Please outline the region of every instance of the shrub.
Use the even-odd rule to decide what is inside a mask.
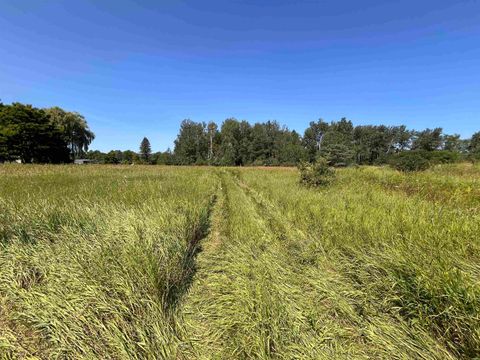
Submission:
[[[391,165],[396,169],[403,172],[424,171],[430,167],[430,161],[425,151],[406,151],[395,155],[391,160]]]
[[[480,162],[480,153],[471,153],[466,156],[466,159],[473,164]]]
[[[458,152],[443,150],[439,151],[434,151],[426,153],[426,155],[428,159],[433,164],[439,164],[454,163],[459,161],[460,159],[460,155]]]
[[[315,187],[328,185],[332,182],[335,177],[335,171],[328,164],[327,160],[323,158],[318,158],[315,163],[301,162],[298,167],[300,171],[300,184],[307,186],[315,186]]]

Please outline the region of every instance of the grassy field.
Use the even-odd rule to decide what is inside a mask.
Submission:
[[[460,164],[436,167],[423,173],[405,175],[386,168],[363,167],[338,170],[337,181],[325,190],[299,187],[297,170],[288,168],[231,168],[131,166],[0,166],[0,358],[121,359],[466,359],[480,355],[480,166]]]

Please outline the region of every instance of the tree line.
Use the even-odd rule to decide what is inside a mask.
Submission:
[[[43,109],[36,108],[32,106],[19,103],[14,103],[7,105],[0,102],[0,162],[11,161],[20,161],[24,163],[67,163],[86,154],[89,146],[95,136],[89,128],[85,118],[79,113],[66,111],[58,107]]]
[[[441,162],[448,162],[464,159],[480,159],[480,132],[475,133],[471,139],[463,139],[457,134],[445,134],[441,128],[427,129],[421,131],[411,130],[405,126],[367,125],[354,126],[352,122],[344,118],[329,123],[321,119],[311,122],[302,135],[274,121],[253,124],[231,118],[224,121],[220,127],[214,122],[207,123],[184,120],[181,124],[173,151],[160,152],[146,156],[139,155],[129,151],[113,151],[107,154],[94,153],[90,155],[103,156],[104,162],[133,162],[136,155],[138,161],[160,164],[237,166],[248,165],[258,166],[295,165],[304,161],[312,162],[319,157],[324,157],[332,166],[345,166],[353,164],[373,165],[386,163],[396,154],[407,151],[429,152],[429,157],[437,158]]]
[[[302,135],[274,121],[252,124],[231,118],[224,121],[220,127],[214,122],[207,123],[185,120],[181,123],[173,151],[151,153],[143,151],[141,146],[140,152],[114,150],[107,153],[95,151],[89,153],[90,158],[106,163],[142,163],[188,165],[209,165],[232,166],[250,165],[257,166],[295,165],[303,161],[311,162],[320,157],[326,158],[330,165],[343,166],[354,164],[384,164],[394,155],[406,151],[425,151],[433,154],[443,161],[452,161],[470,158],[480,158],[480,131],[470,139],[461,139],[458,134],[450,135],[444,134],[442,128],[428,129],[421,131],[409,130],[406,126],[366,125],[354,126],[352,122],[344,118],[328,123],[321,119],[310,123],[308,127]]]
[[[113,150],[107,153],[87,150],[95,136],[80,113],[66,111],[58,107],[41,109],[19,103],[5,105],[0,102],[0,161],[13,161],[49,163],[70,162],[79,157],[84,157],[100,163],[136,163],[178,165],[260,166],[295,165],[303,161],[312,162],[319,157],[326,159],[331,166],[344,166],[355,164],[386,164],[393,155],[408,151],[424,151],[444,162],[462,159],[480,159],[480,132],[475,133],[470,139],[463,139],[457,134],[445,134],[441,128],[427,129],[420,131],[409,129],[405,126],[369,125],[355,125],[345,117],[337,121],[327,122],[321,119],[311,122],[302,135],[274,121],[252,124],[232,118],[227,119],[219,126],[214,122],[197,122],[187,119],[182,122],[172,151],[152,153],[149,140],[145,137],[140,144],[139,151],[125,150]]]

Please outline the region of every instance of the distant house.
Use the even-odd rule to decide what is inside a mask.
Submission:
[[[2,160],[0,158],[0,163],[8,163],[15,164],[13,163],[21,164],[23,163],[21,159],[17,157],[13,157],[13,158]]]
[[[74,162],[74,164],[80,164],[78,165],[87,164],[91,164],[95,163],[95,160],[87,159],[75,159]]]

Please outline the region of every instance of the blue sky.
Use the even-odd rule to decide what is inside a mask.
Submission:
[[[295,1],[277,0],[160,1],[120,0],[112,1],[0,0],[0,99],[5,103],[18,101],[44,107],[56,105],[84,114],[97,137],[92,145],[92,149],[137,149],[143,136],[149,137],[154,150],[164,150],[172,146],[182,119],[220,122],[230,116],[255,122],[274,119],[302,133],[310,121],[322,118],[329,121],[347,117],[357,124],[404,124],[411,128],[443,127],[446,133],[459,133],[465,138],[480,129],[480,1],[430,0]]]

